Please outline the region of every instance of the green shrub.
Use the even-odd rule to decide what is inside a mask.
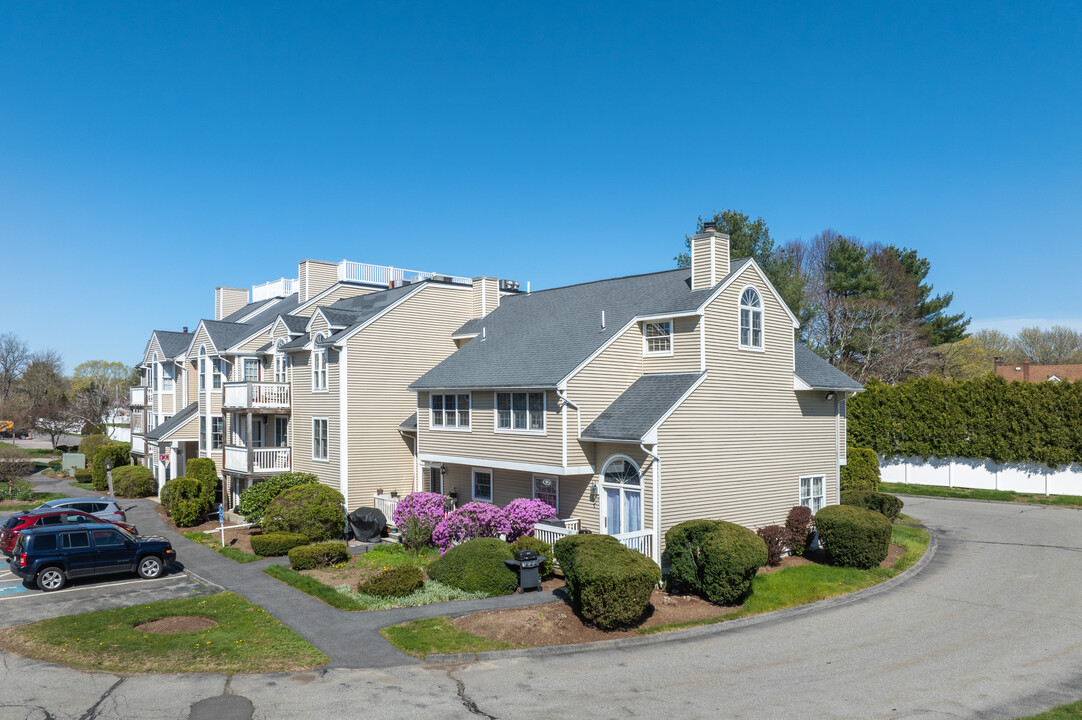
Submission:
[[[85,468],[81,468],[74,471],[74,476],[75,482],[82,483],[87,483],[92,482],[92,470]]]
[[[785,548],[789,545],[791,536],[786,527],[779,525],[769,525],[756,530],[756,535],[764,541],[768,554],[767,564],[771,566],[779,566],[784,555]]]
[[[413,565],[400,565],[383,571],[367,580],[360,582],[357,589],[358,593],[381,597],[403,597],[409,595],[423,587],[425,582],[424,572],[418,567]]]
[[[199,481],[185,477],[179,477],[166,484],[169,489],[168,497],[169,513],[175,525],[179,527],[190,527],[202,523],[211,509],[206,501]]]
[[[301,534],[281,532],[277,533],[267,533],[250,536],[253,553],[266,557],[286,556],[293,548],[309,544],[308,538]]]
[[[112,459],[114,469],[130,464],[130,445],[126,443],[103,445],[95,452],[91,468],[92,478],[96,490],[103,491],[108,490],[108,479],[105,464],[106,457]]]
[[[78,446],[78,452],[83,454],[88,461],[92,462],[97,450],[106,445],[111,444],[111,440],[104,434],[92,434],[83,437]]]
[[[790,553],[801,557],[805,552],[812,537],[812,529],[813,515],[810,508],[802,505],[797,505],[790,509],[786,520],[785,527],[789,534],[789,541]]]
[[[871,491],[849,491],[841,493],[841,505],[851,505],[880,512],[892,522],[896,520],[904,504],[901,499],[893,495]]]
[[[605,630],[631,625],[639,621],[648,610],[653,589],[661,579],[660,569],[652,560],[641,553],[627,548],[612,536],[596,534],[567,535],[556,542],[554,552],[566,579],[567,589],[573,605],[583,619]]]
[[[553,550],[552,546],[548,543],[540,539],[531,536],[523,535],[516,539],[511,546],[512,553],[526,549],[535,551],[539,555],[548,558],[542,564],[540,568],[541,579],[544,580],[553,577],[555,566]]]
[[[842,492],[853,490],[877,490],[881,475],[878,457],[875,450],[869,448],[847,447],[847,464],[842,466],[840,475]]]
[[[264,532],[289,532],[303,534],[313,542],[338,538],[343,534],[345,523],[345,513],[342,507],[344,499],[340,491],[321,484],[305,484],[288,489],[281,493],[267,506],[262,525]]]
[[[318,484],[318,477],[312,474],[302,473],[287,473],[256,482],[241,492],[239,503],[236,509],[237,513],[245,517],[246,522],[253,523],[261,523],[267,506],[284,490],[300,485],[309,484]]]
[[[763,540],[750,530],[734,523],[712,520],[692,520],[674,526],[666,532],[666,546],[670,559],[669,584],[677,590],[693,592],[716,604],[723,605],[737,604],[751,592],[751,586],[758,569],[769,561],[767,548]]]
[[[288,551],[288,557],[293,570],[303,570],[319,568],[346,561],[349,557],[346,543],[341,541],[330,541],[298,546]]]
[[[55,472],[58,472],[62,470],[62,462],[58,460],[57,461],[53,461],[49,463],[49,468]]]
[[[875,567],[885,559],[888,553],[892,527],[890,521],[881,513],[852,505],[836,505],[822,508],[815,516],[815,522],[821,542],[830,555],[833,563],[840,566],[866,569]]]
[[[451,548],[427,567],[429,578],[467,592],[482,592],[492,596],[506,595],[514,592],[518,585],[517,574],[503,562],[513,558],[510,544],[496,538],[476,538]]]
[[[113,470],[114,488],[115,494],[120,497],[133,498],[149,497],[157,494],[157,484],[152,471],[147,467],[140,465],[126,465]]]
[[[187,460],[185,471],[185,477],[196,480],[200,483],[208,508],[212,508],[217,501],[219,481],[215,465],[211,458],[192,458]]]

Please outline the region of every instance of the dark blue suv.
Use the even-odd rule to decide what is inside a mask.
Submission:
[[[88,523],[62,526],[49,526],[29,529],[19,535],[9,562],[11,571],[26,581],[34,581],[43,592],[61,589],[69,579],[107,574],[136,572],[140,577],[152,579],[160,576],[175,559],[175,553],[169,541],[162,537],[134,536],[120,527]]]

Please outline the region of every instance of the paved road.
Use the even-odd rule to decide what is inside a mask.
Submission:
[[[197,676],[122,679],[7,657],[0,671],[0,718],[254,717],[258,718],[359,717],[376,713],[380,718],[477,718],[678,716],[692,718],[1010,718],[1037,712],[1082,696],[1082,513],[1061,508],[910,498],[905,511],[937,528],[939,551],[925,571],[896,588],[849,603],[755,624],[721,627],[711,633],[650,646],[487,661],[464,666],[430,667],[413,664],[383,669],[333,669],[293,675]]]

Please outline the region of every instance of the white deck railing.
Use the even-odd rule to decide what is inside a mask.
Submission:
[[[138,435],[133,435],[131,438],[131,453],[137,453],[144,454],[146,451],[145,437]]]
[[[428,279],[438,275],[437,273],[411,270],[389,266],[382,266],[343,260],[338,264],[338,281],[343,282],[351,282],[382,285],[386,286],[395,281]],[[451,282],[462,284],[470,284],[472,279],[458,276],[440,276],[449,278]]]
[[[259,448],[247,448],[227,445],[224,449],[224,466],[226,470],[244,473],[267,473],[286,472],[290,470],[291,449],[287,447]],[[248,462],[249,452],[252,456],[252,464],[250,470]]]
[[[130,390],[130,407],[144,407],[147,402],[147,387],[141,387],[132,387]]]
[[[639,551],[648,557],[653,557],[653,530],[642,530],[640,531],[617,534],[615,536],[622,544],[631,549]]]
[[[251,302],[253,303],[276,297],[287,297],[297,291],[297,279],[280,278],[279,280],[269,282],[259,285],[253,286],[251,292]]]
[[[289,383],[258,382],[223,383],[223,407],[235,409],[272,410],[288,409],[290,405]]]
[[[563,528],[542,523],[535,524],[532,536],[552,545],[561,538],[570,535],[578,534],[580,527],[580,522],[578,518],[571,518],[563,521],[565,525]]]
[[[389,526],[394,526],[393,515],[400,498],[384,494],[376,494],[374,497],[374,507],[382,512]]]

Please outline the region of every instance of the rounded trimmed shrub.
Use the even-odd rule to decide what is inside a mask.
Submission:
[[[285,473],[277,476],[256,482],[241,492],[240,499],[236,509],[237,513],[245,517],[246,522],[253,523],[261,523],[267,506],[282,492],[293,487],[308,484],[318,484],[319,480],[316,475],[307,473]]]
[[[535,551],[539,555],[547,558],[540,567],[540,574],[542,581],[551,578],[554,574],[555,566],[553,549],[550,544],[540,539],[527,535],[522,535],[515,540],[511,545],[512,553],[526,549]]]
[[[423,587],[425,582],[424,572],[418,567],[414,565],[400,565],[383,571],[378,574],[359,583],[357,589],[358,593],[381,597],[403,597],[409,595]]]
[[[642,553],[627,548],[612,536],[597,534],[581,534],[562,537],[554,546],[554,552],[566,579],[568,592],[573,605],[582,618],[601,629],[606,630],[632,625],[639,621],[648,610],[653,589],[661,579],[660,567]]]
[[[210,509],[202,492],[202,487],[199,481],[185,477],[179,477],[167,483],[169,490],[169,512],[172,520],[177,527],[189,527],[201,523],[206,517]]]
[[[121,444],[111,444],[100,447],[95,453],[91,467],[92,479],[96,490],[105,492],[108,488],[108,479],[105,464],[106,458],[112,458],[114,469],[130,464],[130,444],[125,443]]]
[[[748,528],[729,522],[714,520],[692,520],[674,526],[666,532],[666,546],[670,559],[669,583],[676,590],[693,592],[718,605],[732,605],[741,602],[751,591],[752,582],[759,568],[768,562],[768,552],[765,542]]]
[[[302,534],[281,532],[279,533],[267,533],[251,536],[250,541],[254,553],[265,557],[274,557],[287,555],[293,548],[309,544],[308,538]]]
[[[219,481],[215,464],[211,458],[192,458],[187,460],[185,468],[185,477],[197,480],[201,485],[208,507],[213,507],[217,500]]]
[[[866,569],[875,567],[885,559],[888,553],[892,529],[890,521],[881,513],[852,505],[836,505],[822,508],[815,516],[815,522],[821,542],[830,555],[834,565]]]
[[[345,541],[330,541],[298,546],[288,551],[288,557],[292,568],[296,570],[303,570],[319,568],[347,561],[349,555]]]
[[[847,447],[847,464],[840,467],[841,491],[861,490],[878,491],[881,474],[877,453],[873,449],[858,447]]]
[[[345,500],[338,490],[317,483],[300,485],[283,491],[269,503],[263,518],[262,527],[265,533],[287,532],[305,535],[312,542],[340,538],[344,531],[346,516],[342,506]]]
[[[791,554],[802,556],[806,551],[812,537],[813,514],[810,508],[802,505],[797,505],[790,510],[787,516],[785,526],[789,534],[789,545]]]
[[[115,494],[120,497],[135,498],[149,497],[157,494],[157,484],[152,471],[147,467],[140,465],[127,465],[113,470],[113,474]]]
[[[90,469],[81,468],[74,470],[74,476],[75,482],[82,483],[87,483],[92,482],[92,472]]]
[[[428,566],[427,571],[431,579],[467,592],[483,592],[493,596],[512,594],[519,584],[516,573],[507,566],[504,561],[513,558],[511,545],[497,538],[477,538],[452,547]]]
[[[88,462],[92,462],[97,450],[106,445],[110,445],[112,441],[105,434],[91,434],[82,438],[78,446],[78,452],[83,454]]]
[[[841,495],[841,505],[851,505],[880,512],[892,522],[896,520],[905,503],[894,495],[864,490],[845,491]]]

